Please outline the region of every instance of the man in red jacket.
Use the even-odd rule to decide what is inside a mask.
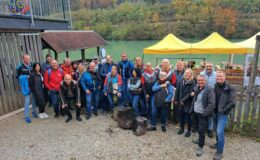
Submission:
[[[64,76],[62,69],[58,68],[58,62],[56,60],[52,60],[51,64],[51,68],[46,71],[44,77],[44,83],[46,87],[47,87],[50,92],[52,104],[53,108],[54,106],[55,118],[59,117],[59,111],[60,113],[59,104],[59,95],[60,85],[63,79],[63,74]]]

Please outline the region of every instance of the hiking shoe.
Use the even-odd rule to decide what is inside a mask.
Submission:
[[[97,111],[93,113],[95,116],[98,116],[98,112]]]
[[[81,117],[79,115],[76,119],[79,121],[82,121]]]
[[[26,116],[25,121],[27,124],[31,123],[31,120],[28,116],[27,118]]]
[[[196,155],[199,156],[197,157],[202,156],[203,152],[203,148],[202,148],[198,146],[198,148],[196,150]]]
[[[195,139],[191,141],[195,144],[198,144],[199,143],[199,139]]]
[[[207,134],[209,138],[213,138],[213,132],[209,130],[208,129],[208,133]]]
[[[54,118],[58,118],[59,116],[60,115],[56,113],[54,116]]]
[[[217,148],[217,144],[216,143],[211,145],[210,146],[211,149],[216,149]]]
[[[184,133],[184,129],[179,129],[178,134],[179,135],[183,134]]]
[[[161,126],[162,132],[166,132],[166,127],[165,126]]]
[[[156,131],[157,130],[156,127],[152,127],[154,126],[147,128],[147,131]]]
[[[91,117],[91,115],[87,114],[86,117],[86,118],[88,121]]]
[[[190,131],[186,131],[185,136],[186,137],[190,137],[191,136],[191,132]]]
[[[223,158],[223,154],[221,153],[216,152],[213,158],[213,160],[221,160]]]
[[[69,117],[64,121],[67,123],[71,120],[73,119],[70,117]]]
[[[32,114],[34,118],[38,118],[38,113],[36,112],[32,112]]]

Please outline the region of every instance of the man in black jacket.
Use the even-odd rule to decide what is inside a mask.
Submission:
[[[62,108],[67,115],[68,117],[65,121],[67,124],[72,118],[71,112],[68,109],[71,104],[75,105],[76,111],[76,117],[78,121],[82,121],[81,117],[80,116],[80,94],[78,85],[76,81],[72,80],[72,79],[71,75],[67,74],[64,76],[64,80],[61,84],[61,87],[59,92],[62,104]]]
[[[207,132],[208,126],[208,119],[213,116],[215,107],[215,93],[213,89],[209,86],[207,85],[206,81],[206,77],[203,75],[199,75],[197,79],[198,86],[197,84],[197,86],[191,94],[193,96],[194,96],[191,109],[192,114],[194,111],[195,118],[196,118],[198,122],[199,136],[199,140],[198,147],[196,151],[196,155],[200,157],[203,153],[203,148],[205,141],[205,133]]]
[[[224,130],[228,120],[228,116],[231,111],[235,106],[234,97],[234,89],[226,82],[225,78],[225,74],[223,71],[219,71],[218,70],[216,79],[217,83],[216,83],[214,88],[216,97],[216,107],[214,111],[215,111],[214,125],[216,132],[216,139],[217,143],[214,145],[209,147],[214,148],[218,149],[217,150],[214,156],[213,160],[218,160],[222,159],[223,155],[225,140]]]

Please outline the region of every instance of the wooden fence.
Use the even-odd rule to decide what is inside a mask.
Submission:
[[[258,119],[260,118],[260,87],[257,87],[256,90],[255,94],[251,94],[249,108],[246,108],[246,98],[247,90],[244,89],[246,88],[239,87],[235,87],[236,89],[236,97],[235,99],[236,105],[235,109],[233,109],[230,116],[229,125],[228,129],[234,132],[245,133],[243,134],[251,135],[255,135],[256,132]]]
[[[5,33],[0,33],[0,116],[4,114],[8,113],[23,107],[23,98],[19,90],[18,81],[16,78],[16,68],[22,61],[21,57],[23,53],[28,53],[31,57],[31,62],[36,62],[34,61],[40,62],[43,60],[42,55],[42,47],[41,40],[39,34],[35,33],[20,34],[18,33],[7,33],[3,32]]]

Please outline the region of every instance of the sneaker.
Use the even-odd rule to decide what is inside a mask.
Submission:
[[[28,117],[26,117],[25,120],[25,122],[29,124],[30,122],[31,124],[31,119]]]
[[[211,145],[210,146],[211,149],[216,149],[217,148],[217,144],[216,143]]]
[[[183,134],[184,133],[184,129],[179,129],[178,134],[179,135]]]
[[[199,143],[199,139],[195,139],[191,141],[195,144],[198,144]]]
[[[213,158],[213,160],[221,160],[223,158],[223,154],[221,153],[216,152]]]
[[[34,118],[38,118],[38,113],[36,112],[32,112],[32,114]]]
[[[79,115],[76,119],[79,121],[82,121],[81,117]]]
[[[198,146],[198,148],[196,150],[196,155],[199,156],[197,157],[202,156],[203,152],[203,148],[202,148]]]
[[[93,113],[95,116],[98,116],[98,112],[97,111]]]
[[[43,113],[40,113],[39,116],[40,119],[44,119],[45,117]]]
[[[69,117],[64,121],[67,123],[71,120],[73,119],[70,117]]]
[[[161,126],[162,132],[166,132],[166,127],[165,126]]]
[[[91,115],[87,114],[86,117],[86,118],[88,121],[91,117]]]
[[[209,138],[213,138],[213,132],[209,130],[208,129],[208,133],[207,134]]]
[[[45,113],[43,113],[45,119],[46,117],[46,119],[50,116]]]
[[[147,131],[156,131],[157,130],[156,127],[152,127],[154,126],[147,128]]]
[[[56,113],[54,116],[54,118],[58,118],[59,116],[60,115]]]
[[[190,131],[186,131],[185,136],[186,137],[190,137],[191,136],[191,132]]]

